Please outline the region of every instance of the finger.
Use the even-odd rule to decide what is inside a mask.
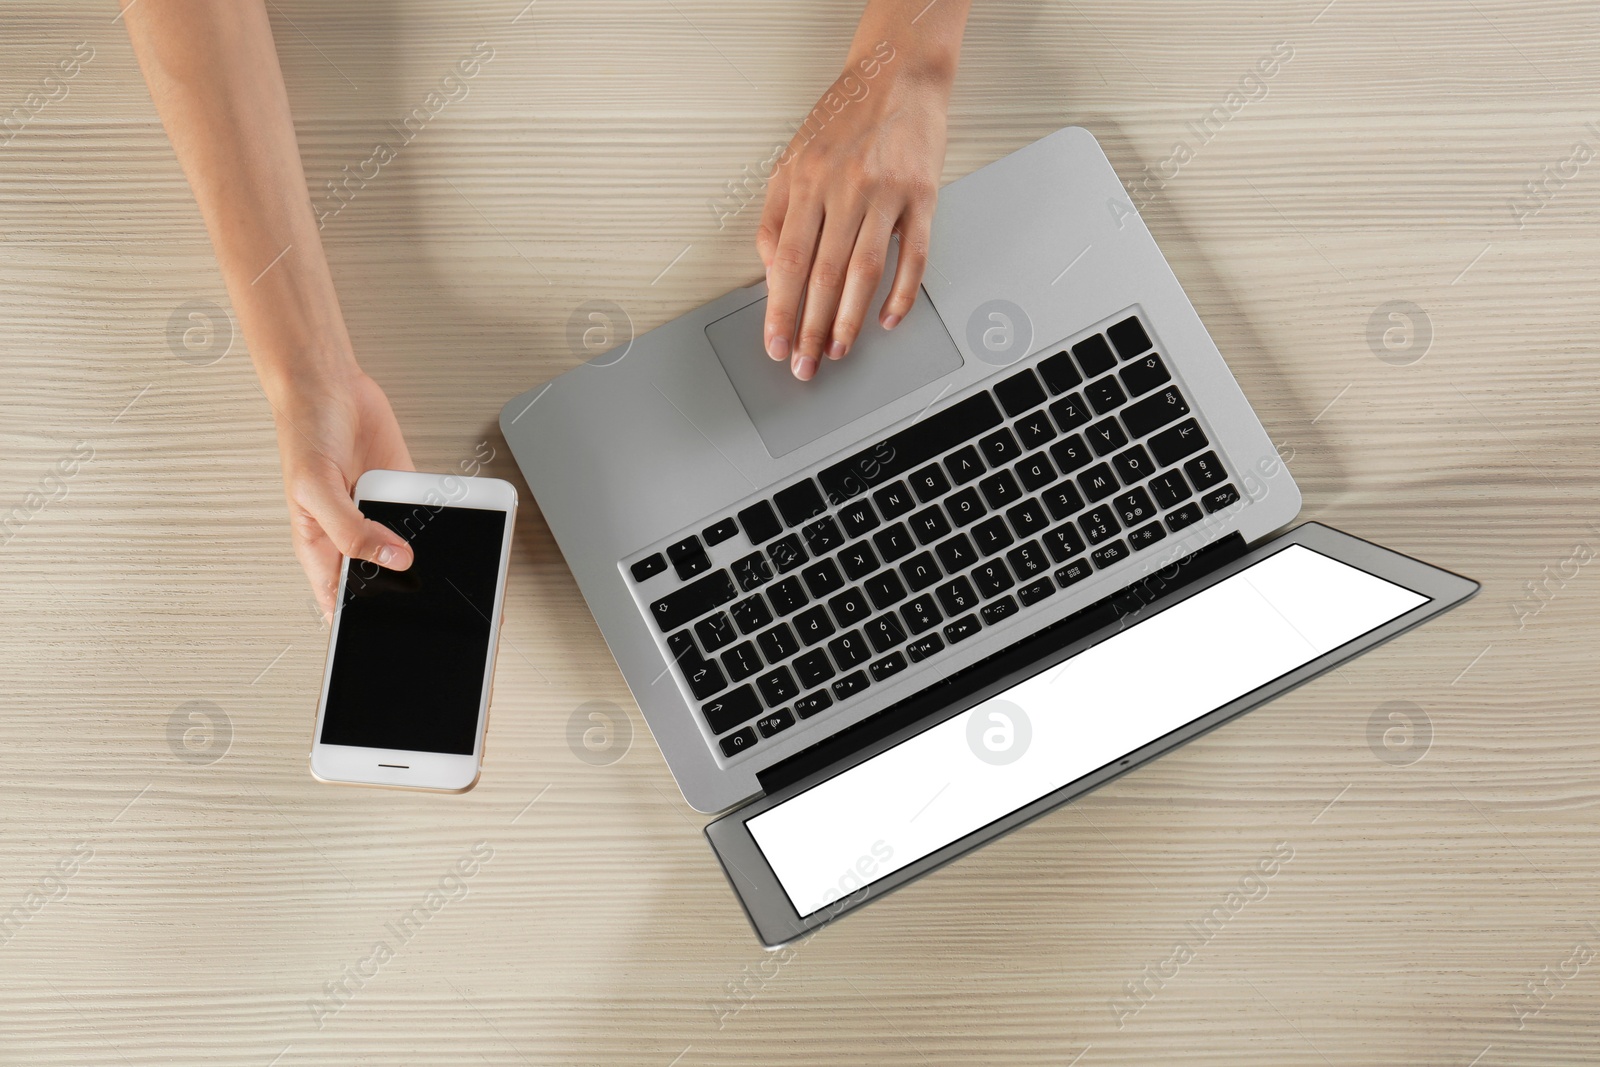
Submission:
[[[391,570],[406,570],[413,563],[413,553],[406,541],[391,529],[362,515],[337,475],[308,478],[297,486],[297,499],[319,526],[339,552],[354,559],[368,560]]]
[[[871,300],[881,280],[893,226],[877,211],[869,211],[863,223],[853,251],[843,292],[833,327],[832,339],[828,353],[830,359],[838,359],[847,354],[855,342],[869,310]]]
[[[768,301],[764,332],[764,348],[775,362],[789,360],[799,313],[799,307],[809,273],[822,221],[821,201],[809,196],[791,197],[774,259],[769,269],[768,284]]]
[[[932,204],[924,206],[914,200],[902,215],[897,231],[899,235],[899,255],[894,284],[880,312],[880,321],[885,329],[893,329],[909,312],[914,303],[927,265],[932,215]]]
[[[307,576],[320,609],[326,617],[334,611],[342,555],[310,515],[296,509],[297,513],[292,518],[292,541],[295,554]]]
[[[814,376],[825,348],[829,343],[842,292],[864,213],[864,206],[857,202],[852,206],[844,206],[841,213],[828,215],[824,221],[822,234],[810,272],[801,324],[791,370],[798,379],[805,381]]]
[[[775,170],[767,186],[762,215],[756,236],[757,249],[765,270],[769,270],[776,253],[783,222],[789,204],[789,186],[786,170],[781,167]]]

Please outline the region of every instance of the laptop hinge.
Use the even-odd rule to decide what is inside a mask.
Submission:
[[[1142,613],[1146,607],[1157,606],[1199,578],[1243,556],[1249,547],[1237,530],[1166,567],[1066,617],[1011,646],[758,773],[756,778],[767,795],[838,763],[871,744],[986,690],[996,692],[1027,675],[1038,661],[1098,631]]]

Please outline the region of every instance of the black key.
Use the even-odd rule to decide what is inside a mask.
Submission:
[[[941,496],[949,490],[950,484],[944,473],[937,464],[930,464],[911,475],[908,480],[919,501],[926,503]]]
[[[1151,546],[1166,536],[1166,532],[1157,520],[1128,533],[1128,540],[1132,549],[1136,551]]]
[[[859,671],[833,682],[830,688],[835,698],[842,701],[865,690],[870,684],[864,672]]]
[[[884,562],[891,562],[904,556],[915,550],[915,543],[909,531],[903,523],[897,523],[873,535],[873,540]]]
[[[1175,471],[1168,471],[1159,475],[1149,483],[1149,488],[1157,504],[1163,509],[1170,508],[1191,496],[1192,491],[1182,475]]]
[[[719,665],[715,662],[704,658],[690,640],[686,648],[674,658],[696,699],[705,700],[727,687],[727,682]],[[681,631],[683,638],[689,638],[687,631]]]
[[[904,482],[897,482],[876,492],[873,498],[884,519],[892,519],[911,510],[915,505],[915,501],[909,489]]]
[[[981,475],[986,469],[976,449],[969,445],[957,450],[944,460],[945,467],[956,484],[963,484]]]
[[[1015,465],[1013,470],[1027,492],[1034,492],[1053,481],[1056,476],[1055,470],[1046,456],[1041,452],[1032,455]]]
[[[787,709],[781,709],[756,720],[762,737],[770,737],[794,724],[794,715]]]
[[[875,681],[882,681],[904,670],[908,664],[904,655],[898,651],[871,664],[869,669]]]
[[[1001,517],[997,516],[979,524],[972,531],[972,535],[975,540],[980,554],[984,556],[992,555],[1013,543],[1014,538],[1009,528]]]
[[[983,438],[979,443],[984,457],[991,467],[998,467],[1009,463],[1021,456],[1021,449],[1010,429],[1003,428]]]
[[[930,552],[923,552],[901,563],[900,570],[912,591],[919,591],[937,582],[942,575]]]
[[[1064,520],[1082,510],[1086,504],[1072,480],[1064,480],[1043,494],[1042,498],[1054,519],[1058,521]]]
[[[1226,476],[1220,461],[1214,453],[1208,453],[1190,461],[1184,465],[1185,472],[1196,489],[1203,490],[1224,480]]]
[[[651,605],[651,614],[663,633],[669,633],[698,617],[733,600],[736,595],[733,579],[727,571],[719,571],[699,579],[668,594]]]
[[[1189,407],[1177,387],[1169,386],[1160,391],[1134,403],[1121,412],[1122,418],[1130,433],[1136,438],[1145,436],[1175,420],[1189,414]]]
[[[1098,414],[1106,414],[1121,406],[1128,398],[1114,377],[1108,376],[1091,383],[1085,387],[1084,393],[1090,404]]]
[[[1092,462],[1093,457],[1088,446],[1081,435],[1074,434],[1051,446],[1050,454],[1059,470],[1064,474],[1073,472]]]
[[[693,636],[688,630],[682,630],[669,635],[667,641],[669,649],[675,659],[680,658],[697,649]]]
[[[835,634],[835,627],[826,610],[821,604],[797,615],[793,621],[793,626],[803,644],[810,646]]]
[[[942,629],[947,640],[954,644],[978,633],[980,628],[977,615],[973,614],[968,614],[948,624]]]
[[[1086,436],[1097,456],[1105,456],[1122,447],[1128,443],[1128,439],[1115,418],[1107,418],[1086,430]]]
[[[1045,576],[1019,589],[1016,595],[1023,606],[1031,606],[1054,594],[1057,588],[1051,577]]]
[[[942,639],[936,634],[930,634],[911,643],[906,650],[911,662],[919,662],[930,657],[940,651],[945,647]]]
[[[975,488],[970,487],[953,494],[943,503],[956,526],[965,526],[986,514],[987,510]]]
[[[947,613],[951,615],[956,615],[977,606],[978,597],[967,578],[958,577],[936,589],[936,595]]]
[[[798,610],[810,601],[798,577],[790,577],[771,586],[767,595],[772,606],[778,615],[786,616]]]
[[[1202,512],[1199,504],[1191,502],[1167,515],[1165,521],[1169,529],[1175,533],[1199,521],[1202,517]]]
[[[1107,465],[1101,462],[1078,475],[1077,480],[1088,500],[1092,502],[1100,500],[1114,493],[1119,486]]]
[[[1049,563],[1044,550],[1038,541],[1030,541],[1006,553],[1006,558],[1012,571],[1018,579],[1024,581],[1048,571]]]
[[[738,531],[738,526],[735,520],[730,517],[721,520],[702,531],[702,535],[707,545],[716,545],[734,536]]]
[[[886,609],[899,602],[908,595],[898,574],[893,569],[887,569],[864,582],[864,588],[877,609],[881,610]]]
[[[753,729],[747,727],[735,733],[721,739],[720,746],[725,755],[730,758],[756,742],[756,735]]]
[[[993,625],[1015,614],[1019,609],[1017,603],[1011,596],[1007,596],[992,602],[981,609],[980,614],[987,625]]]
[[[1032,370],[1025,369],[997,384],[992,388],[1002,407],[1008,415],[1015,417],[1042,403],[1046,396],[1044,389]]]
[[[964,569],[978,561],[979,555],[966,534],[959,534],[939,544],[935,551],[944,570],[952,573]]]
[[[1086,578],[1093,572],[1087,560],[1079,559],[1057,569],[1053,575],[1059,587],[1065,588]]]
[[[875,651],[881,653],[897,646],[905,641],[906,635],[897,617],[892,614],[884,614],[873,620],[864,627],[865,632]]]
[[[773,501],[788,526],[794,527],[824,512],[826,507],[823,497],[813,479],[807,478],[774,494]]]
[[[770,623],[773,617],[762,597],[758,594],[734,604],[730,609],[732,617],[740,632],[747,635]]]
[[[1230,483],[1205,495],[1202,500],[1208,512],[1215,512],[1238,501],[1240,496],[1236,488]]]
[[[1129,550],[1125,542],[1119,539],[1108,544],[1092,552],[1091,557],[1096,567],[1100,569],[1104,569],[1128,557]]]
[[[726,694],[718,700],[705,705],[702,710],[708,724],[714,733],[723,733],[753,718],[763,710],[752,686],[744,685]]]
[[[1159,355],[1153,352],[1125,365],[1118,373],[1130,396],[1138,396],[1170,380],[1170,374]]]
[[[1113,457],[1113,466],[1124,484],[1132,485],[1142,481],[1154,471],[1155,467],[1142,445],[1135,445]]]
[[[871,546],[864,542],[860,542],[842,551],[837,558],[850,580],[858,580],[879,568],[879,562]]]
[[[1151,342],[1139,318],[1135,315],[1109,328],[1107,333],[1118,352],[1125,359],[1143,352],[1151,347]]]
[[[979,486],[990,507],[996,509],[1008,506],[1021,498],[1022,492],[1010,470],[1001,470],[980,481]]]
[[[817,476],[825,492],[835,500],[845,500],[920,466],[953,446],[969,440],[1001,423],[1002,415],[993,398],[986,390],[925,418],[878,443],[819,472]]]
[[[808,718],[824,710],[833,704],[833,697],[824,689],[795,700],[793,708],[800,718]]]
[[[802,571],[801,574],[812,597],[820,599],[833,593],[845,586],[845,580],[834,561],[830,559],[824,559]]]
[[[1029,500],[1010,509],[1007,513],[1008,520],[1019,537],[1025,537],[1037,532],[1047,526],[1049,521],[1043,504],[1036,500]]]
[[[799,643],[790,627],[783,622],[762,633],[756,640],[768,661],[776,663],[789,658],[799,651]]]
[[[1062,351],[1041,361],[1038,365],[1038,371],[1052,394],[1060,394],[1079,384],[1082,378],[1067,352]]]
[[[1151,450],[1160,466],[1172,465],[1207,446],[1209,442],[1196,421],[1191,418],[1160,432],[1149,440]]]
[[[951,525],[940,508],[935,505],[924,509],[911,516],[908,522],[918,542],[923,545],[931,544],[951,532]]]
[[[666,551],[669,559],[673,564],[679,579],[687,580],[710,569],[711,563],[698,537],[692,535],[687,538],[668,547]]]
[[[719,612],[695,624],[694,631],[706,652],[714,652],[732,643],[738,637],[733,622],[726,612]]]
[[[1053,560],[1059,563],[1083,552],[1086,546],[1078,531],[1068,522],[1047,533],[1042,539]]]
[[[1096,334],[1073,346],[1073,353],[1086,377],[1092,378],[1105,372],[1115,365],[1116,359],[1104,335]]]
[[[866,639],[860,630],[856,630],[831,640],[827,647],[834,660],[841,669],[847,670],[863,662],[871,656]]]
[[[1007,569],[1002,561],[996,559],[980,566],[971,572],[970,576],[979,593],[985,598],[991,598],[1015,585],[1015,580]]]
[[[732,681],[738,682],[760,671],[763,664],[753,644],[747,641],[735,646],[722,654],[721,661]]]
[[[631,573],[635,582],[641,582],[665,570],[667,565],[666,561],[661,553],[656,553],[633,564],[631,568]]]
[[[795,659],[793,665],[802,686],[806,688],[813,688],[831,678],[836,672],[824,649],[816,649]]]
[[[880,520],[869,501],[862,499],[846,505],[839,511],[838,518],[848,537],[858,537],[875,528],[880,524]]]
[[[845,538],[832,517],[825,517],[804,527],[801,532],[813,556],[825,555],[844,544]]]
[[[774,575],[766,556],[760,552],[756,552],[737,560],[732,566],[732,571],[737,578],[742,591],[750,591],[771,580]]]
[[[1103,505],[1091,510],[1079,518],[1079,524],[1091,544],[1099,544],[1119,532],[1121,527],[1115,516],[1114,509],[1109,506]]]
[[[1068,432],[1088,422],[1092,417],[1080,393],[1073,393],[1051,405],[1049,410],[1061,432]]]
[[[871,611],[865,594],[859,589],[850,589],[833,598],[829,603],[829,607],[838,623],[842,626],[851,625],[867,617]]]
[[[768,545],[767,550],[770,559],[779,573],[785,573],[807,562],[809,557],[798,535],[790,534]]]
[[[770,503],[762,501],[740,511],[737,515],[739,523],[752,544],[758,545],[777,535],[783,529]]]
[[[786,703],[799,693],[799,689],[793,675],[787,667],[778,668],[758,678],[756,684],[769,708]]]
[[[1112,503],[1124,525],[1131,527],[1155,517],[1156,509],[1149,496],[1142,488],[1136,488],[1116,498]]]
[[[913,635],[919,634],[943,622],[943,617],[932,594],[925,594],[909,601],[899,609],[907,627]]]
[[[1015,423],[1014,428],[1024,449],[1039,448],[1057,436],[1056,429],[1044,412],[1036,412]]]

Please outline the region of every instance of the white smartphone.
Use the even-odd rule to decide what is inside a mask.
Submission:
[[[480,776],[517,500],[514,486],[499,479],[372,469],[360,477],[354,500],[364,515],[398,532],[413,548],[414,562],[406,571],[392,571],[363,560],[344,558],[310,757],[312,774],[321,781],[461,793],[473,787]]]

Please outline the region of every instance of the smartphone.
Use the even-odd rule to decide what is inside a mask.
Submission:
[[[389,527],[411,544],[415,562],[405,571],[388,570],[366,560],[344,558],[310,757],[312,775],[321,781],[460,793],[474,787],[480,775],[517,500],[515,487],[500,479],[381,470],[363,473],[355,488],[355,502],[366,517]]]

